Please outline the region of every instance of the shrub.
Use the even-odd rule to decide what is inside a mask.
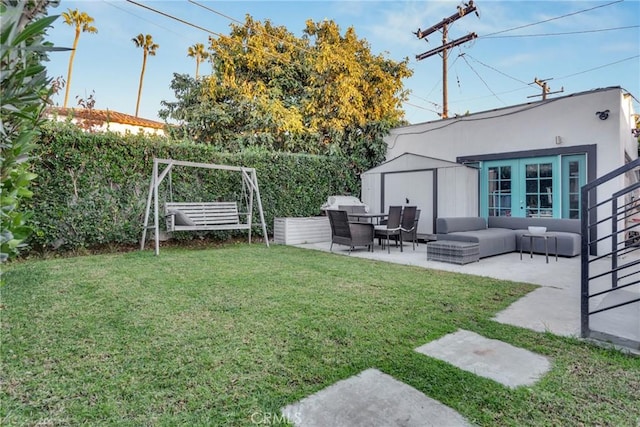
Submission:
[[[199,162],[251,167],[256,168],[267,229],[272,232],[274,218],[282,216],[311,216],[320,214],[320,207],[330,194],[359,194],[359,180],[345,158],[253,150],[236,153],[222,153],[209,146],[186,141],[173,142],[163,138],[129,134],[124,136],[114,133],[84,133],[71,124],[49,122],[44,128],[37,153],[39,158],[33,162],[33,172],[38,175],[33,185],[34,191],[31,208],[35,230],[29,241],[33,248],[41,251],[50,249],[73,250],[107,244],[136,244],[141,236],[154,157]],[[239,175],[222,171],[176,167],[172,171],[171,194],[168,179],[161,185],[160,200],[189,201],[236,200],[241,198],[242,187]],[[194,238],[194,233],[177,235],[183,239]],[[227,238],[229,233],[212,233],[218,238]],[[253,218],[259,218],[255,205]]]
[[[10,256],[17,255],[24,245],[24,241],[31,231],[28,221],[28,216],[23,209],[24,202],[32,195],[29,184],[36,176],[28,170],[31,151],[38,134],[43,110],[50,93],[45,68],[42,63],[46,58],[46,52],[53,49],[50,44],[44,42],[45,31],[57,16],[44,17],[49,1],[34,2],[16,1],[3,1],[0,5],[0,18],[2,22],[0,34],[0,58],[1,70],[0,79],[2,90],[0,114],[0,146],[1,150],[0,189],[1,202],[0,217],[0,262],[5,262]]]

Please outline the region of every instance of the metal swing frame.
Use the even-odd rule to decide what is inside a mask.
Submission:
[[[173,231],[237,230],[248,230],[248,239],[251,244],[252,215],[254,198],[257,203],[265,244],[269,248],[269,242],[258,183],[256,170],[252,168],[204,163],[168,159],[154,158],[152,176],[150,182],[141,241],[139,249],[144,250],[146,239],[147,230],[153,229],[155,237],[155,254],[159,255],[160,210],[159,193],[159,186],[168,175],[171,182],[171,171],[174,166],[181,166],[208,169],[224,170],[234,172],[240,172],[242,176],[243,194],[248,194],[248,204],[247,211],[239,214],[246,216],[246,222],[241,223],[238,218],[237,206],[236,202],[218,202],[194,204],[186,203],[181,205],[197,205],[202,209],[215,209],[216,221],[206,223],[200,222],[191,226],[175,227]],[[149,226],[149,220],[152,204],[154,213],[153,218],[153,224]],[[235,210],[235,215],[229,213],[230,208]],[[180,204],[175,203],[175,208],[180,209]],[[160,165],[167,165],[161,172]],[[220,214],[221,210],[225,211],[222,218]]]

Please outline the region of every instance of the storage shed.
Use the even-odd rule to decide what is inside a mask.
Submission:
[[[363,173],[361,177],[362,183],[361,200],[370,207],[370,211],[387,212],[390,205],[416,205],[421,212],[417,235],[422,237],[435,234],[435,221],[436,217],[459,216],[477,216],[479,212],[478,194],[479,174],[477,169],[462,164],[410,153],[405,153]]]

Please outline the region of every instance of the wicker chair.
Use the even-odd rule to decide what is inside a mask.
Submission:
[[[405,240],[406,236],[407,240],[412,240],[413,250],[415,250],[416,241],[417,235],[417,220],[419,213],[416,206],[405,206],[403,210],[401,225],[401,242]]]
[[[362,213],[366,213],[366,209],[364,205],[339,205],[337,210],[343,210],[347,212],[349,217],[349,221],[356,222],[371,222],[365,218],[358,217],[357,215],[352,215],[355,214]]]
[[[349,222],[348,213],[343,210],[327,210],[331,229],[332,237],[330,250],[331,252],[334,243],[347,246],[349,247],[349,253],[357,246],[367,246],[368,250],[373,251],[374,237],[374,228],[373,224],[367,223],[357,223]]]
[[[393,237],[396,242],[398,238],[402,239],[401,232],[401,227],[402,206],[389,206],[389,213],[386,224],[375,226],[375,235],[379,240],[386,239],[386,243],[389,254],[390,251],[390,238]],[[401,250],[402,252],[402,245]]]

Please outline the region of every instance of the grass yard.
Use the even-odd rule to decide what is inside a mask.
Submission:
[[[448,405],[479,426],[549,426],[600,425],[637,427],[640,423],[640,359],[593,346],[583,342],[496,323],[490,317],[533,289],[531,285],[384,263],[289,247],[239,244],[210,249],[164,248],[158,258],[151,251],[20,262],[8,265],[1,303],[2,329],[0,388],[0,423],[5,426],[31,425],[198,426],[253,425],[279,413],[280,408],[372,366]],[[534,386],[511,389],[420,354],[412,349],[461,328],[551,357],[553,369]]]

